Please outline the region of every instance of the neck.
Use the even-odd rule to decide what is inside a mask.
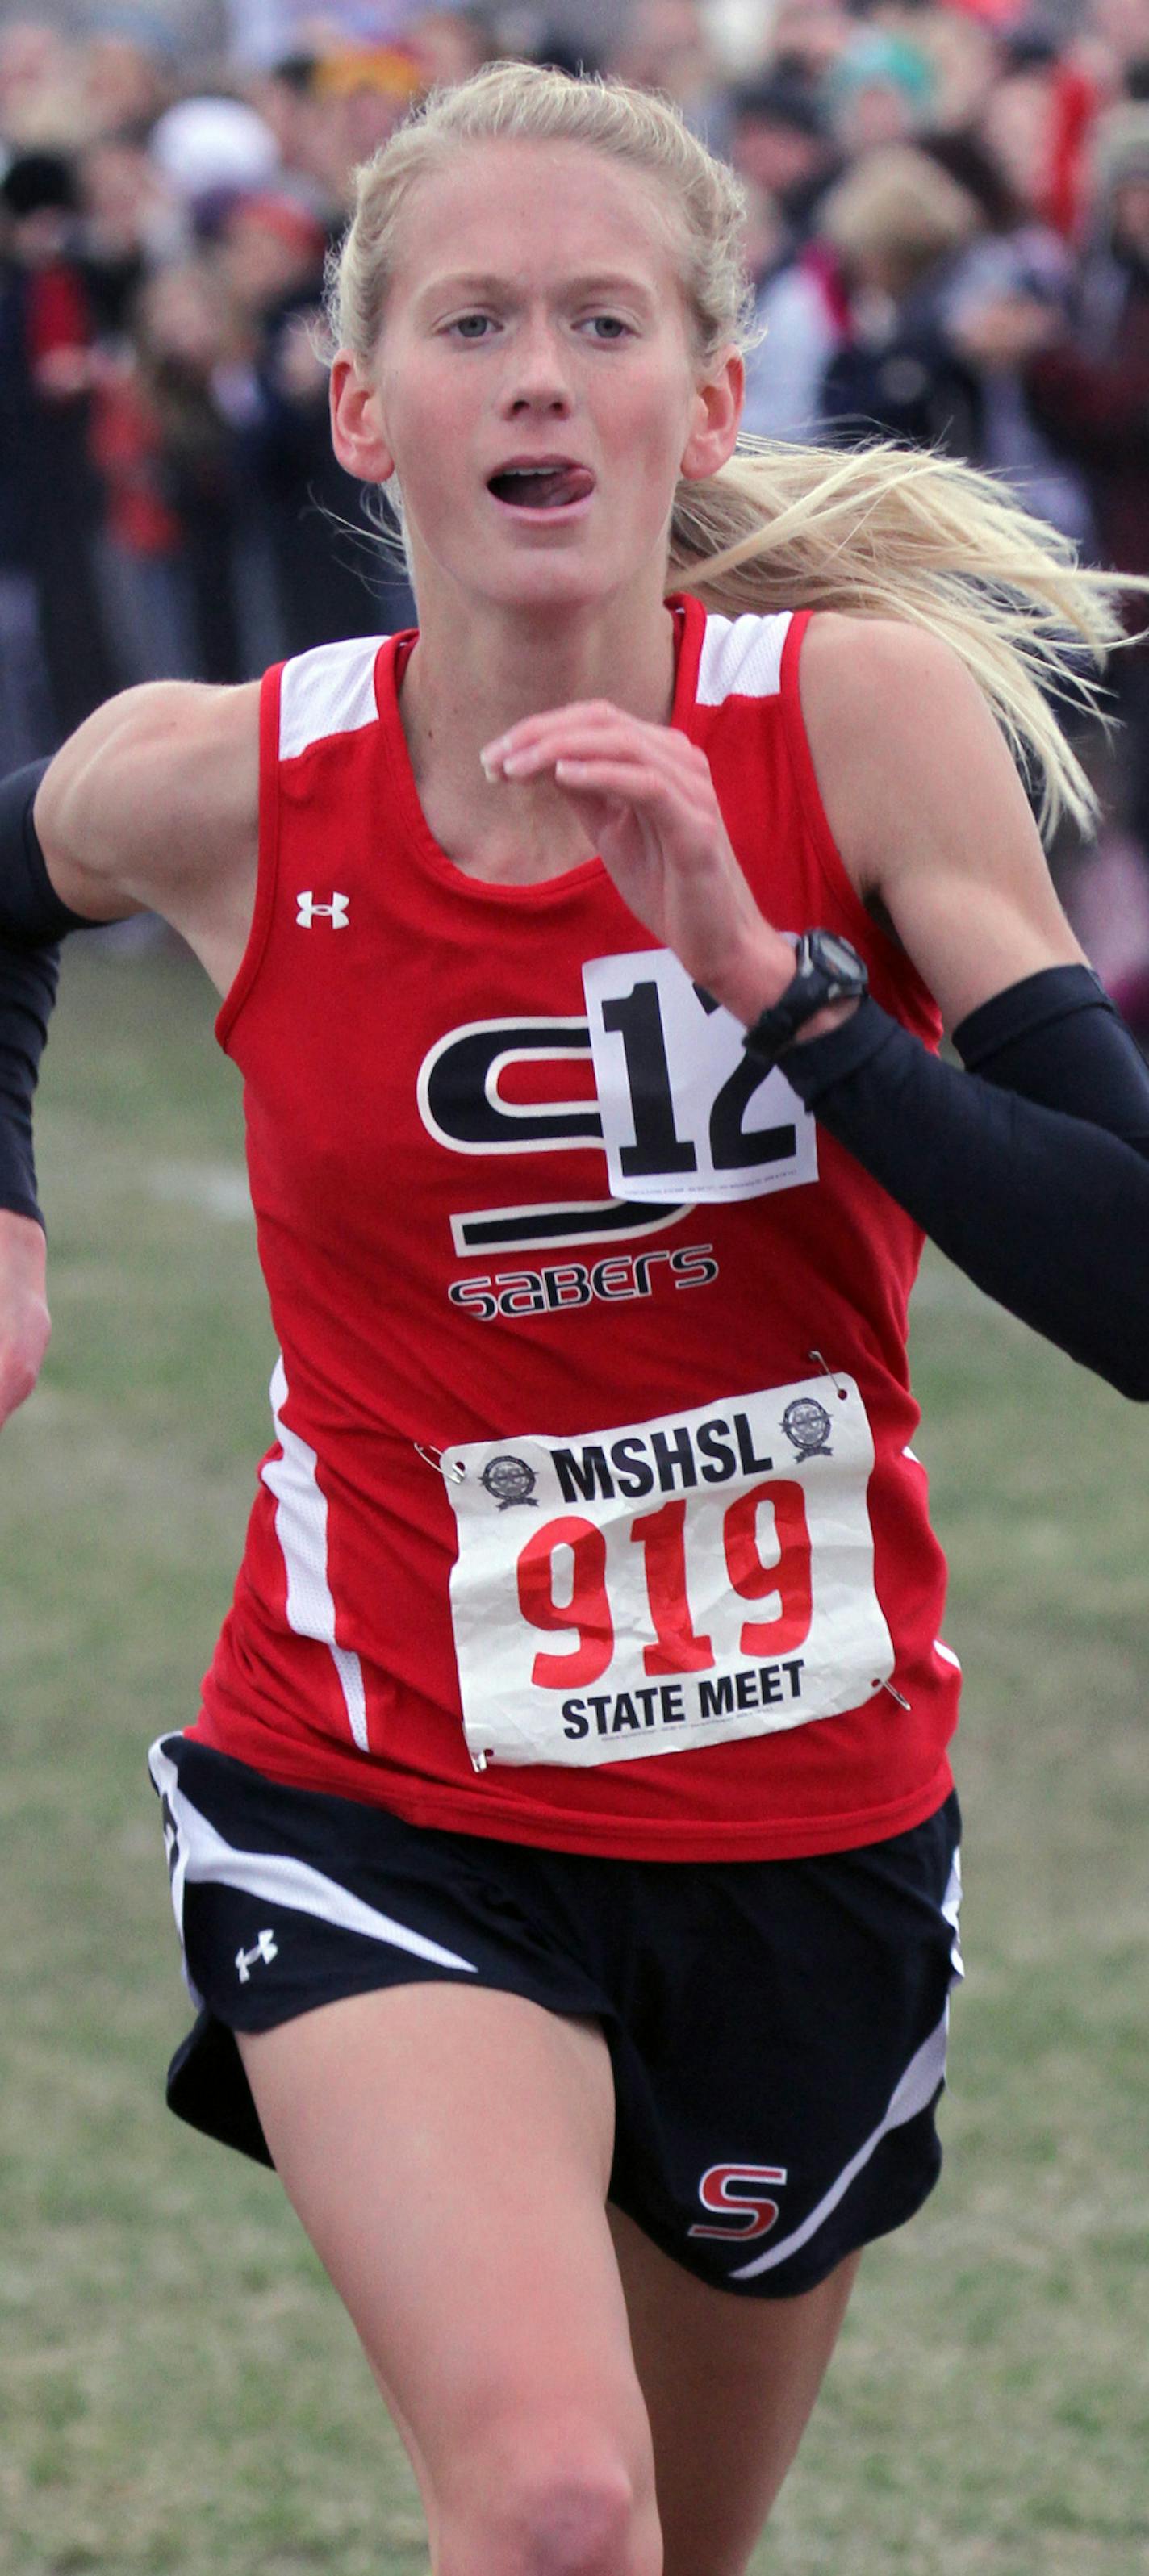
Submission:
[[[592,848],[577,814],[551,779],[519,785],[483,779],[479,750],[527,714],[601,698],[649,722],[668,722],[674,692],[674,625],[659,592],[639,602],[630,597],[582,612],[484,610],[477,618],[469,609],[437,614],[434,599],[423,596],[419,640],[408,665],[401,696],[401,715],[424,817],[441,848],[464,872],[504,882],[533,882],[563,873],[587,858]]]

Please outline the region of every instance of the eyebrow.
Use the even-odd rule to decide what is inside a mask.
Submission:
[[[431,279],[415,292],[419,303],[443,295],[493,298],[517,291],[518,281],[504,274],[471,272],[447,272]],[[571,295],[624,295],[651,307],[657,300],[653,292],[638,281],[619,272],[604,271],[584,274],[564,282],[561,292]]]

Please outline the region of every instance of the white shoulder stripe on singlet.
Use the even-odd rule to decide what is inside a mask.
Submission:
[[[291,1630],[328,1645],[335,1665],[354,1742],[362,1751],[369,1751],[363,1672],[358,1656],[335,1640],[335,1605],[328,1578],[327,1539],[328,1504],[317,1479],[317,1453],[281,1419],[288,1391],[282,1357],[277,1359],[270,1390],[274,1424],[282,1455],[264,1461],[260,1476],[276,1499],[275,1525],[287,1575],[286,1613]]]
[[[360,729],[377,719],[373,667],[383,638],[375,636],[319,645],[286,662],[281,675],[279,757],[284,760],[297,756],[313,743],[333,734]]]
[[[700,662],[696,701],[700,705],[719,705],[730,695],[758,698],[779,695],[782,652],[791,621],[791,611],[764,616],[745,614],[732,621],[719,615],[708,615]]]
[[[231,1846],[181,1789],[175,1762],[163,1751],[162,1739],[153,1746],[148,1759],[154,1783],[167,1801],[175,1831],[176,1866],[172,1877],[172,1897],[182,1941],[183,1931],[183,1891],[186,1884],[216,1883],[250,1894],[270,1906],[281,1905],[401,1949],[437,1965],[478,1973],[474,1963],[374,1907],[313,1866],[289,1854],[253,1851]]]

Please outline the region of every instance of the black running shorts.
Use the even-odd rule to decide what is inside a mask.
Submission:
[[[265,2029],[343,1996],[421,1979],[473,1981],[600,2024],[612,2061],[618,2115],[610,2197],[670,2256],[704,2281],[744,2295],[786,2296],[811,2288],[850,2251],[908,2219],[932,2189],[942,2158],[932,2114],[944,2080],[949,1988],[959,1971],[956,1796],[921,1826],[864,1848],[794,1861],[648,1862],[575,1854],[410,1825],[376,1806],[280,1787],[231,1758],[175,1734],[152,1749],[187,1979],[200,2016],[169,2069],[168,2100],[180,2117],[215,2137],[270,2162],[233,2033]]]

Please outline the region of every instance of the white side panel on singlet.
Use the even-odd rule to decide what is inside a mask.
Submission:
[[[730,695],[760,698],[775,696],[780,692],[782,654],[791,619],[791,611],[765,616],[746,614],[733,620],[717,615],[708,615],[700,662],[697,695],[698,705],[719,705]]]
[[[377,711],[374,684],[374,665],[383,638],[375,636],[319,645],[285,663],[280,682],[279,757],[284,760],[297,756],[313,743],[333,734],[356,730],[376,721]]]
[[[338,1644],[335,1632],[335,1605],[328,1578],[327,1541],[327,1501],[318,1482],[316,1452],[282,1420],[282,1411],[289,1390],[281,1357],[272,1375],[271,1398],[274,1424],[282,1455],[267,1459],[261,1469],[262,1479],[276,1498],[275,1525],[287,1575],[286,1616],[293,1631],[328,1645],[339,1678],[351,1733],[360,1751],[369,1751],[363,1675],[359,1656]]]

